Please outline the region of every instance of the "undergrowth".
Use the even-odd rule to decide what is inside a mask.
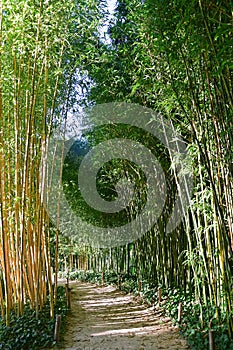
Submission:
[[[0,318],[0,349],[9,350],[24,350],[41,349],[52,346],[54,343],[53,336],[54,338],[54,332],[55,320],[50,318],[49,306],[49,302],[48,300],[42,311],[40,311],[38,319],[37,320],[35,311],[30,309],[29,305],[25,306],[24,314],[18,318],[12,310],[10,317],[10,326],[5,325],[4,319]],[[64,320],[68,310],[66,304],[65,288],[59,285],[58,292],[57,302],[55,306],[55,314],[61,315],[62,321],[61,334],[64,330]]]
[[[229,337],[227,329],[227,319],[223,314],[218,320],[215,318],[216,310],[214,306],[209,304],[207,307],[196,302],[193,294],[178,288],[166,289],[162,287],[162,295],[163,301],[161,304],[165,314],[169,316],[172,320],[173,324],[178,326],[181,334],[186,338],[192,350],[205,350],[209,348],[209,340],[208,336],[209,330],[209,323],[211,319],[212,321],[211,329],[214,331],[215,350],[233,350],[233,341]],[[139,294],[138,287],[138,281],[136,276],[134,275],[121,274],[121,289],[128,293],[132,293],[136,295],[140,295],[146,303],[157,305],[159,301],[157,296],[158,286],[142,279],[141,289]],[[69,273],[69,278],[72,280],[79,280],[85,282],[100,284],[102,283],[102,273],[93,271],[85,271],[77,270]],[[116,286],[118,285],[118,274],[112,270],[104,273],[104,283]],[[181,322],[178,324],[178,307],[179,303],[182,303],[182,315]],[[202,319],[200,319],[200,314],[202,315]],[[68,277],[67,275],[62,277]]]

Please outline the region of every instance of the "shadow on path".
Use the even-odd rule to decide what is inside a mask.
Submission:
[[[172,326],[170,319],[162,315],[160,309],[147,308],[138,301],[131,295],[127,295],[111,286],[104,287],[78,282],[69,282],[72,289],[71,300],[71,313],[67,320],[67,326],[62,349],[71,350],[155,350],[163,349],[170,350],[180,350],[189,349],[187,343],[181,336],[176,328]]]

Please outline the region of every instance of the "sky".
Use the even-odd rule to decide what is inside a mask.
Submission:
[[[115,0],[107,0],[108,8],[110,13],[113,13],[114,7],[115,9],[116,3],[118,1]]]
[[[108,25],[111,18],[111,13],[112,15],[116,6],[117,0],[106,0],[107,6],[108,6],[108,10],[110,14],[110,17],[108,21],[105,25],[100,27],[99,30],[99,32],[102,38],[105,42],[110,43],[110,39],[107,33]]]

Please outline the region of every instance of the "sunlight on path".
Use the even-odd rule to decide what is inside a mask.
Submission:
[[[63,341],[64,345],[61,349],[72,350],[156,350],[162,349],[173,350],[180,350],[189,349],[188,345],[178,332],[177,328],[173,327],[171,322],[168,317],[163,316],[160,309],[147,308],[134,299],[132,295],[127,295],[111,286],[103,287],[77,282],[70,284],[72,291],[72,310],[71,314],[67,319],[67,330]]]

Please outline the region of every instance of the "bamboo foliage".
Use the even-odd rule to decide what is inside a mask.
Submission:
[[[0,265],[1,269],[0,280],[0,298],[1,314],[9,325],[11,308],[15,310],[19,315],[23,313],[25,303],[29,302],[38,315],[49,295],[51,316],[54,317],[54,289],[51,270],[50,221],[43,204],[46,170],[41,159],[42,151],[46,150],[48,137],[52,130],[54,119],[66,95],[65,91],[72,88],[66,85],[67,69],[70,68],[71,76],[76,70],[68,65],[73,62],[81,51],[78,45],[78,31],[85,34],[86,39],[91,34],[95,27],[97,18],[91,23],[92,15],[97,13],[97,2],[92,2],[87,15],[84,5],[80,6],[74,1],[0,1],[0,131]]]
[[[153,282],[167,286],[181,286],[185,289],[194,290],[202,314],[202,306],[209,303],[215,307],[217,320],[222,315],[228,322],[229,333],[233,332],[232,314],[233,302],[232,297],[233,207],[232,203],[233,187],[232,158],[233,151],[232,114],[233,91],[232,68],[232,11],[231,4],[224,1],[211,1],[203,0],[187,2],[166,0],[162,1],[149,0],[145,2],[124,0],[119,1],[114,23],[110,28],[112,45],[109,49],[104,46],[96,54],[101,63],[93,67],[87,64],[90,75],[95,82],[95,86],[91,89],[89,99],[97,103],[123,100],[140,104],[161,111],[179,131],[188,142],[195,187],[189,212],[180,226],[169,235],[165,235],[165,223],[170,212],[166,207],[157,226],[136,242],[133,249],[134,262],[139,278],[144,277]],[[166,168],[169,190],[169,202],[171,206],[179,184],[171,166],[170,172]],[[125,252],[123,248],[109,252],[115,269],[119,270],[119,250],[124,256]],[[93,266],[98,267],[94,259]],[[94,252],[97,257],[101,252]],[[132,139],[136,135],[132,132]]]
[[[181,235],[187,235],[188,243],[186,250],[197,297],[200,303],[207,304],[209,299],[223,314],[227,313],[229,318],[229,329],[232,329],[232,300],[230,290],[232,275],[231,261],[232,257],[232,175],[229,170],[232,157],[232,86],[231,57],[227,51],[231,35],[225,23],[232,23],[232,14],[229,6],[223,3],[217,8],[214,2],[200,1],[196,17],[192,17],[194,2],[190,4],[189,8],[184,8],[182,3],[173,6],[168,2],[153,8],[153,2],[148,3],[148,8],[157,17],[150,17],[157,30],[157,42],[153,41],[153,32],[147,29],[147,33],[152,36],[148,42],[151,59],[159,61],[164,71],[158,68],[163,80],[169,84],[167,88],[162,88],[159,81],[155,82],[156,100],[165,99],[172,101],[172,108],[190,125],[192,132],[192,145],[189,149],[192,153],[196,186],[196,192],[190,212],[184,223],[184,231]],[[181,127],[183,121],[174,119],[176,124],[187,135],[187,129]],[[184,20],[189,18],[191,22],[187,26]],[[164,253],[161,251],[160,256],[161,261]],[[159,108],[164,106],[158,101]],[[175,20],[172,14],[176,14]],[[183,24],[185,29],[181,29]]]

